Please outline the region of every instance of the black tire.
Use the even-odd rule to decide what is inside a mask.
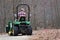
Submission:
[[[26,31],[27,35],[32,35],[32,28],[33,27],[29,26],[27,32]]]
[[[17,36],[18,34],[18,27],[14,26],[13,29],[13,33],[12,31],[13,36]]]
[[[24,33],[22,33],[22,35],[27,35]]]

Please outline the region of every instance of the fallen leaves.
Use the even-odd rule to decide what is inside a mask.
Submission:
[[[31,36],[30,40],[60,40],[60,29],[42,29],[44,30],[39,30],[34,33],[35,34]]]

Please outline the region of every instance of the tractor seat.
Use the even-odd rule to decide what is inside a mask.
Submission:
[[[26,17],[22,17],[24,16],[20,17],[19,21],[26,21]]]

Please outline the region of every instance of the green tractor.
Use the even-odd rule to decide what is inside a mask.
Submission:
[[[15,13],[16,17],[14,17],[14,21],[9,21],[7,26],[6,27],[6,33],[8,33],[11,37],[12,35],[15,36],[19,34],[26,35],[32,35],[32,28],[30,22],[30,9],[29,5],[25,4],[19,4],[16,8],[16,15]],[[21,17],[19,21],[18,19],[18,7],[22,6],[24,6],[22,5],[27,6],[28,10],[28,20],[25,19],[27,18]]]

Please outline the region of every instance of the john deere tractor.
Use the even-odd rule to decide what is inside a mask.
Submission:
[[[30,24],[30,9],[29,5],[25,4],[19,4],[16,8],[16,12],[14,17],[14,21],[9,21],[7,26],[6,27],[6,33],[7,33],[11,36],[15,36],[19,34],[26,35],[32,35],[32,28]],[[23,5],[27,7],[28,9],[28,19],[27,21],[25,17],[21,17],[18,21],[18,7],[23,6]]]

